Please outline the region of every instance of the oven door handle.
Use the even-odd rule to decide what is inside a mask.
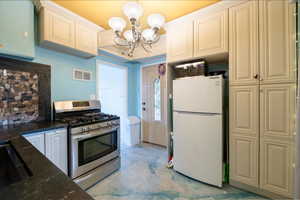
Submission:
[[[72,140],[76,140],[79,141],[90,138],[96,136],[98,136],[103,135],[112,131],[114,131],[118,129],[118,127],[115,128],[105,129],[99,133],[99,130],[94,130],[87,132],[89,133],[84,134],[80,134],[72,135]]]

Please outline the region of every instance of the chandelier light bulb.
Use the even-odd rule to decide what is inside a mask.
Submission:
[[[125,31],[123,35],[124,35],[125,39],[130,42],[134,41],[134,38],[132,30],[128,30],[126,31]]]
[[[114,31],[118,31],[122,32],[125,27],[126,27],[126,21],[123,19],[119,17],[113,17],[109,19],[109,25]]]
[[[147,19],[148,23],[151,28],[160,28],[164,25],[165,21],[165,17],[163,15],[159,14],[152,14],[150,15],[149,15]]]
[[[154,40],[154,36],[155,34],[153,29],[145,29],[142,33],[142,37],[147,41],[153,41]]]
[[[140,17],[141,17],[143,13],[143,9],[141,5],[135,2],[130,2],[126,3],[123,7],[123,11],[126,16],[130,19],[134,19],[138,20],[139,18]]]

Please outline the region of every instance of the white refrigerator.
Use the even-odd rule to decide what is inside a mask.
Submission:
[[[222,76],[212,76],[208,77],[200,76],[195,77],[181,78],[173,81],[173,131],[174,159],[174,169],[179,172],[196,180],[220,187],[222,187],[223,171],[223,117],[222,113],[223,109],[223,81]]]

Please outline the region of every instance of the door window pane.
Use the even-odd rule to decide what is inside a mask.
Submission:
[[[158,77],[156,80],[155,78],[154,85],[154,120],[159,121],[161,120],[161,91],[160,80]]]

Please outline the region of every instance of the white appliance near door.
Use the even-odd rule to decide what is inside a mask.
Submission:
[[[223,171],[223,117],[222,113],[223,107],[223,80],[222,76],[212,76],[208,77],[202,76],[196,76],[194,77],[181,78],[173,81],[173,94],[174,104],[173,108],[174,158],[174,169],[179,172],[196,180],[220,187],[222,187]]]

